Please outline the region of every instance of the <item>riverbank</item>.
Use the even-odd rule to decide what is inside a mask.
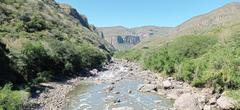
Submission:
[[[192,87],[188,84],[183,82],[176,81],[171,77],[165,78],[159,75],[147,70],[147,71],[143,70],[138,64],[130,62],[123,60],[115,60],[105,67],[105,71],[100,71],[94,70],[90,72],[96,75],[96,77],[83,78],[83,77],[74,78],[62,83],[52,82],[39,84],[42,86],[46,87],[47,89],[37,97],[29,100],[32,104],[38,105],[37,109],[42,110],[61,110],[65,106],[66,96],[70,91],[74,90],[75,87],[79,85],[81,81],[85,80],[89,80],[97,82],[106,82],[110,84],[108,87],[101,88],[107,93],[111,93],[113,92],[121,94],[119,91],[114,91],[115,84],[120,81],[126,79],[139,80],[143,80],[142,84],[139,84],[137,90],[143,92],[151,92],[162,96],[175,101],[173,109],[189,109],[200,110],[205,109],[203,110],[224,109],[231,109],[234,107],[233,102],[229,97],[225,96],[225,93],[221,94],[215,93],[212,88],[198,88]],[[115,71],[115,73],[107,74],[106,73],[107,70]],[[132,89],[127,92],[131,93]],[[127,107],[131,109],[131,106]]]

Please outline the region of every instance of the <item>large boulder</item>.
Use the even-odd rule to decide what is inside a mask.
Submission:
[[[217,104],[221,109],[225,109],[228,110],[229,109],[233,109],[234,107],[235,101],[231,98],[224,95],[221,95],[221,97],[217,99]]]
[[[200,105],[196,96],[190,93],[184,93],[186,94],[182,94],[179,98],[175,100],[174,107],[176,110],[201,110],[201,109]]]
[[[153,84],[141,84],[143,85],[139,85],[138,90],[142,92],[156,92],[157,90],[157,86]]]
[[[134,108],[133,107],[129,107],[125,106],[127,107],[122,107],[114,108],[111,110],[134,110]]]

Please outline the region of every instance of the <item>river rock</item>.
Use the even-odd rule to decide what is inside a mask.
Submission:
[[[139,91],[144,92],[156,92],[157,90],[157,86],[153,84],[143,84],[139,86],[138,89]]]
[[[205,105],[203,109],[204,110],[211,110],[211,106],[209,105]]]
[[[116,94],[120,94],[120,92],[118,91],[116,91],[112,93]]]
[[[213,97],[209,99],[209,104],[213,105],[214,104],[215,104],[217,100],[216,97]]]
[[[98,70],[96,69],[94,69],[89,72],[93,75],[97,75],[98,74]]]
[[[104,91],[108,93],[109,92],[111,92],[114,88],[114,86],[110,85],[106,87],[105,86]]]
[[[108,96],[103,100],[106,102],[114,102],[116,98],[113,96]]]
[[[129,107],[125,106],[127,107],[122,107],[114,108],[111,110],[134,110],[134,108],[133,107]]]
[[[174,107],[175,108],[177,109],[175,110],[201,110],[201,108],[197,98],[195,97],[196,96],[190,93],[184,93],[186,94],[182,94],[179,98],[175,100]]]
[[[122,101],[120,100],[122,99],[118,98],[114,100],[114,103],[120,103]]]
[[[168,77],[167,80],[171,80],[170,81],[174,79],[173,77]]]
[[[222,109],[228,109],[226,110],[230,109],[233,109],[234,107],[235,101],[231,98],[224,95],[221,96],[221,97],[217,99],[217,105]]]
[[[132,90],[128,90],[128,93],[131,94],[132,92]]]
[[[174,100],[178,98],[181,94],[188,92],[182,89],[173,89],[169,92],[167,92],[167,97],[170,99],[174,99]]]
[[[164,89],[169,89],[173,88],[172,83],[170,80],[166,80],[162,82],[162,85]]]
[[[212,95],[214,93],[214,89],[212,88],[204,88],[200,91],[203,93],[210,94]]]

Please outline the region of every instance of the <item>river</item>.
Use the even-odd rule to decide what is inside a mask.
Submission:
[[[80,84],[66,96],[66,103],[63,110],[111,110],[115,108],[122,107],[129,107],[135,110],[165,110],[173,108],[173,101],[168,99],[165,97],[158,94],[154,92],[139,92],[139,85],[146,83],[147,79],[146,75],[147,76],[152,77],[148,79],[153,79],[152,76],[145,73],[139,68],[135,68],[138,67],[134,63],[130,63],[122,64],[116,62],[107,66],[105,70],[96,73],[98,77],[96,77],[81,81]]]

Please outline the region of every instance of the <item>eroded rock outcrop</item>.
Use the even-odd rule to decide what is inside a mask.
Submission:
[[[85,27],[91,30],[93,30],[91,27],[91,25],[89,25],[88,21],[86,16],[79,14],[76,9],[72,8],[70,5],[64,4],[59,4],[59,5],[63,10],[64,12],[70,15],[78,20],[79,20],[80,23]]]

